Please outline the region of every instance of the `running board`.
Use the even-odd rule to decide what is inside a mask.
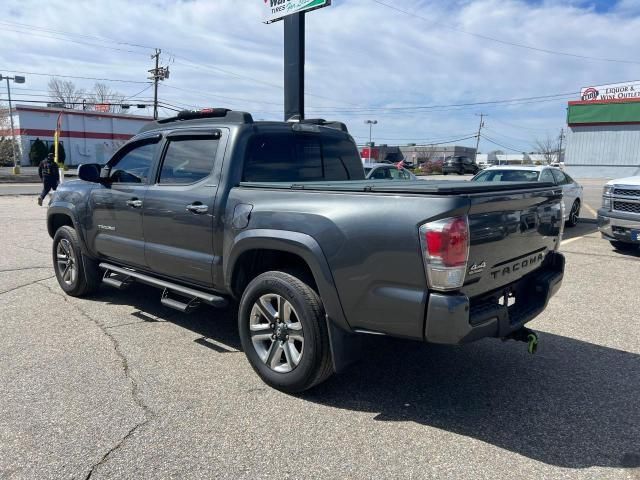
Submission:
[[[130,276],[124,276],[117,273],[115,274],[109,270],[105,270],[105,272],[102,281],[104,283],[119,290],[124,290],[131,285],[133,281]]]
[[[190,313],[196,309],[200,306],[201,302],[199,298],[193,297],[186,303],[182,301],[176,299],[169,296],[171,292],[170,292],[166,287],[163,291],[161,298],[161,304],[173,309],[180,311],[184,313]]]
[[[222,308],[228,306],[228,301],[222,297],[179,285],[165,280],[161,280],[156,278],[136,271],[106,263],[100,263],[99,267],[106,270],[105,277],[114,280],[114,282],[104,282],[108,284],[115,286],[115,279],[109,277],[112,272],[123,276],[126,278],[156,287],[161,288],[168,292],[173,292],[181,296],[191,299],[197,299],[212,306]],[[175,302],[181,304],[181,302],[168,298],[171,302],[161,302],[169,307],[169,303]],[[188,305],[190,302],[182,305]],[[163,292],[163,298],[165,297]]]

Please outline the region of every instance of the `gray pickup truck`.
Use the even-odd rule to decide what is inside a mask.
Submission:
[[[640,176],[611,180],[604,186],[602,207],[598,212],[598,219],[599,229],[605,239],[609,240],[613,247],[622,251],[640,249]]]
[[[79,168],[79,180],[61,184],[48,210],[47,227],[53,241],[53,262],[60,287],[71,296],[86,296],[104,284],[123,289],[138,281],[161,289],[160,302],[185,313],[205,303],[217,307],[237,301],[239,334],[245,354],[253,368],[266,383],[286,392],[299,392],[316,385],[349,363],[354,346],[367,334],[391,336],[442,344],[460,344],[488,337],[529,341],[529,348],[535,347],[535,335],[524,325],[542,312],[562,283],[565,257],[558,252],[564,224],[560,189],[550,184],[395,181],[366,180],[356,145],[343,124],[314,119],[297,123],[255,122],[248,113],[219,109],[186,113],[150,124],[118,151],[105,166],[84,165]]]

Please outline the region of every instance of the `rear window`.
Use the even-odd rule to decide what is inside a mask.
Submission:
[[[537,171],[523,170],[486,170],[475,177],[472,181],[483,182],[510,181],[513,182],[534,182],[538,180],[539,173]]]
[[[288,133],[290,134],[280,134],[256,135],[250,140],[246,154],[243,175],[243,181],[250,182],[300,182],[360,180],[364,179],[364,170],[356,147],[350,140],[325,136]]]

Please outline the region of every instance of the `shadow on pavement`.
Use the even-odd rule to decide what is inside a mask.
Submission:
[[[573,238],[580,237],[596,233],[598,232],[598,227],[596,223],[590,222],[585,222],[580,219],[580,222],[574,227],[565,227],[564,231],[563,240],[567,240]]]
[[[410,421],[471,437],[541,462],[566,468],[609,467],[640,467],[640,355],[629,353],[543,332],[539,353],[534,356],[528,354],[524,345],[491,339],[462,347],[448,347],[391,340],[377,341],[366,362],[362,362],[306,395],[308,400],[337,408],[375,413],[378,421]]]
[[[541,462],[566,468],[587,468],[592,466],[630,468],[640,468],[640,355],[548,333],[541,333],[540,350],[535,356],[528,355],[525,344],[488,339],[462,347],[450,347],[384,338],[370,337],[364,360],[300,397],[305,400],[340,409],[373,413],[378,421],[410,421],[477,439]],[[168,321],[203,336],[195,342],[221,353],[226,349],[215,348],[216,342],[240,350],[234,307],[221,310],[205,307],[189,315],[170,310],[159,304],[160,292],[150,287],[135,285],[128,290],[119,292],[104,288],[93,298],[97,301],[131,305],[141,310],[134,315],[146,321]]]

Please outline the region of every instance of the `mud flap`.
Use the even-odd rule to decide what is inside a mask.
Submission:
[[[338,326],[327,316],[326,316],[334,372],[339,373],[343,371],[352,364],[357,362],[363,357],[364,347],[364,339],[365,335],[361,335],[348,332]]]

